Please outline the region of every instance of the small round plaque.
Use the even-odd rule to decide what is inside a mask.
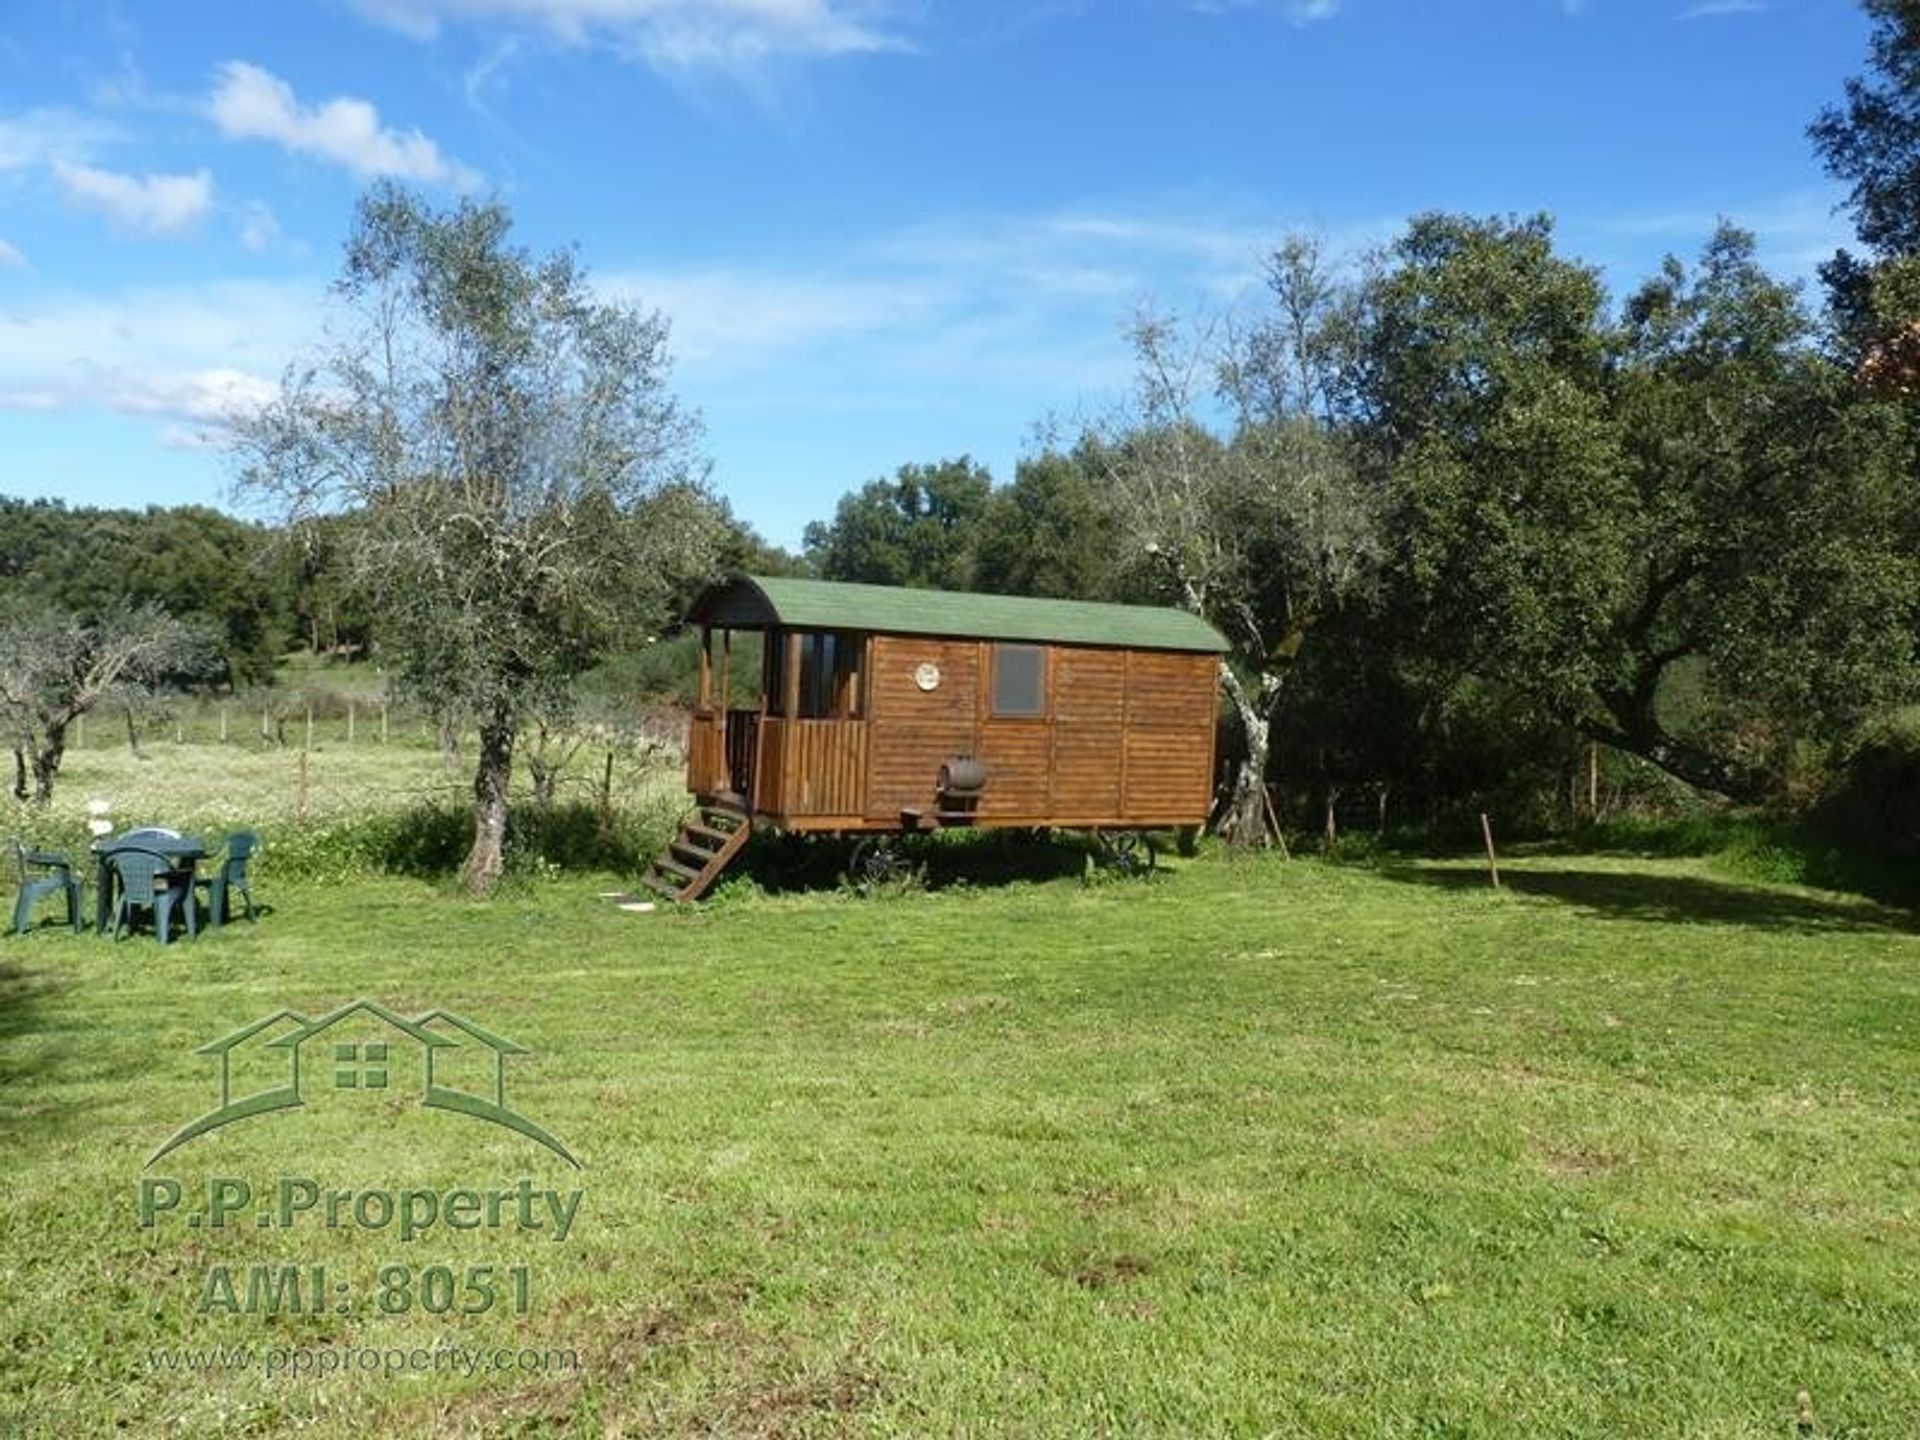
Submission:
[[[914,682],[921,691],[933,691],[939,686],[941,679],[941,672],[938,666],[932,662],[923,662],[914,670]]]

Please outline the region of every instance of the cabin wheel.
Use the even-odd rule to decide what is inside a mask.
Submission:
[[[1100,851],[1100,862],[1104,867],[1124,875],[1147,875],[1155,869],[1157,851],[1150,837],[1140,832],[1103,832],[1095,832]]]
[[[901,880],[909,871],[909,861],[897,837],[890,834],[869,835],[856,843],[848,867],[848,877],[857,888],[868,891]]]

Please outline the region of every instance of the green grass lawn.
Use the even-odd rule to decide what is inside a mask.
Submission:
[[[1792,1435],[1807,1391],[1814,1435],[1912,1435],[1920,1421],[1920,941],[1906,915],[1815,892],[1728,882],[1696,862],[1574,858],[1508,861],[1502,894],[1465,865],[1346,869],[1266,858],[1180,863],[1151,883],[962,885],[881,899],[739,893],[708,910],[629,916],[596,899],[593,879],[530,882],[487,904],[400,879],[321,889],[273,878],[268,917],[170,948],[45,932],[0,946],[0,1337],[0,1425],[32,1434],[873,1434]],[[581,1172],[511,1132],[417,1105],[417,1091],[341,1092],[195,1140],[146,1171],[179,1179],[309,1177],[330,1188],[579,1187],[586,1193],[571,1235],[436,1231],[406,1244],[390,1231],[139,1228],[135,1198],[147,1154],[213,1099],[214,1063],[192,1049],[284,1004],[315,1014],[362,995],[410,1015],[445,1005],[519,1041],[511,1098],[582,1157]],[[452,1345],[577,1350],[577,1372],[299,1376],[155,1370],[155,1346],[393,1350]],[[528,1267],[529,1314],[380,1314],[375,1272],[387,1264]],[[196,1310],[212,1265],[321,1264],[353,1293],[351,1314],[222,1316]]]

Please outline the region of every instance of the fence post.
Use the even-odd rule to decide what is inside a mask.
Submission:
[[[297,811],[298,817],[303,823],[306,818],[308,802],[308,752],[304,749],[298,754],[298,794]]]
[[[1492,888],[1499,890],[1500,882],[1494,840],[1489,818],[1483,811],[1479,816],[1482,829]]]

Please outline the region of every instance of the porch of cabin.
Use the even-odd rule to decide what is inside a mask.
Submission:
[[[864,807],[868,739],[866,678],[870,636],[859,632],[790,630],[776,626],[702,626],[697,701],[689,732],[688,789],[700,799],[729,801],[749,814],[809,821],[815,827],[859,825]]]

